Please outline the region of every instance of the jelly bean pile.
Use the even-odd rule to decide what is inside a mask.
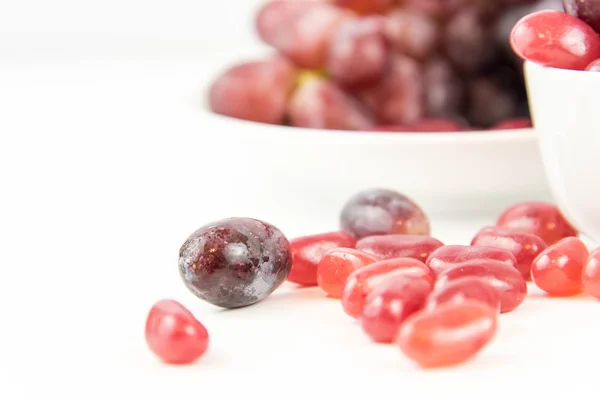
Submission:
[[[217,114],[256,122],[305,128],[378,132],[449,132],[485,129],[514,129],[531,127],[521,59],[512,52],[509,43],[510,31],[519,18],[537,10],[561,8],[560,0],[304,0],[269,0],[259,9],[255,19],[256,32],[261,40],[274,50],[273,55],[227,67],[212,83],[208,97],[210,108]]]
[[[423,368],[441,367],[461,363],[471,359],[492,340],[497,332],[500,314],[516,311],[526,298],[529,280],[552,296],[572,296],[584,293],[600,299],[600,248],[590,254],[574,229],[554,205],[543,203],[522,203],[509,208],[498,218],[496,226],[483,227],[474,237],[470,246],[446,244],[430,236],[430,222],[424,211],[407,196],[390,190],[374,189],[358,193],[347,202],[340,214],[340,230],[289,240],[273,225],[250,218],[230,218],[205,225],[189,236],[180,250],[179,272],[187,288],[199,298],[220,307],[235,308],[250,306],[264,299],[286,280],[302,287],[318,286],[331,301],[340,301],[340,310],[359,322],[365,333],[373,342],[395,344],[404,355]],[[163,300],[155,305],[147,316],[146,339],[151,350],[166,363],[183,364],[194,362],[207,350],[209,338],[207,330],[191,313],[175,300]]]

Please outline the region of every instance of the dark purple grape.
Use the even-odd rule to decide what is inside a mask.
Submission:
[[[421,208],[413,201],[407,197],[397,192],[383,189],[373,189],[361,192],[352,197],[344,207],[341,214],[341,229],[359,239],[370,236],[392,234],[426,235],[430,234],[430,226],[429,219]]]
[[[600,0],[563,0],[564,8],[565,12],[582,20],[592,27],[596,32],[600,32]]]
[[[469,101],[468,117],[469,121],[472,125],[483,127],[489,127],[500,123],[505,120],[509,119],[516,115],[518,110],[519,92],[524,89],[519,86],[520,82],[518,75],[515,71],[507,67],[499,67],[493,72],[471,80],[468,87]]]
[[[496,50],[496,45],[493,39],[493,32],[490,26],[487,10],[483,10],[479,7],[469,7],[460,10],[450,19],[445,27],[443,38],[445,53],[454,64],[462,70],[468,72],[476,71],[490,61],[493,57]]]
[[[425,65],[424,70],[425,99],[426,113],[427,117],[431,118],[452,117],[460,114],[464,107],[464,83],[448,62],[440,58],[434,58]]]
[[[291,269],[292,259],[290,244],[282,232],[272,225],[258,220],[246,218],[231,218],[212,223],[201,227],[188,238],[180,249],[179,264],[180,275],[188,289],[199,298],[219,307],[228,308],[237,308],[251,305],[264,299],[285,281]]]

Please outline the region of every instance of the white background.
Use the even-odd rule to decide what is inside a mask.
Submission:
[[[177,276],[178,247],[195,228],[209,221],[238,214],[271,220],[291,236],[336,228],[336,215],[321,215],[317,209],[290,210],[286,216],[263,205],[252,191],[252,177],[244,176],[243,168],[227,157],[227,146],[215,140],[216,133],[187,104],[190,89],[203,84],[223,56],[222,49],[242,54],[254,52],[248,4],[241,0],[217,1],[25,1],[0,3],[0,222],[0,399],[117,399],[213,398],[232,395],[250,399],[376,397],[434,399],[456,396],[460,398],[571,398],[596,395],[600,329],[600,305],[590,299],[548,300],[535,290],[519,311],[501,317],[499,335],[474,362],[456,368],[423,372],[413,366],[394,346],[374,346],[341,310],[339,303],[324,298],[318,290],[299,291],[287,286],[261,304],[244,310],[221,311],[198,301],[187,292]],[[210,350],[196,366],[175,368],[162,366],[145,347],[143,337],[143,322],[150,306],[162,297],[175,298],[187,305],[210,330],[212,341]],[[493,222],[493,216],[479,221],[433,221],[434,235],[449,243],[467,243],[479,226]],[[240,169],[240,180],[221,180],[219,172]]]

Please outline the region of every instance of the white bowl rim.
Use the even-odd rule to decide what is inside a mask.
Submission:
[[[532,69],[540,71],[546,71],[572,79],[596,80],[600,80],[600,73],[581,70],[566,69],[562,68],[558,68],[547,66],[527,60],[524,62],[527,66],[526,68]]]
[[[314,140],[335,140],[341,142],[351,141],[368,142],[374,144],[392,144],[429,143],[436,144],[445,143],[450,144],[454,143],[459,144],[477,142],[481,143],[500,142],[530,142],[537,139],[536,130],[532,128],[501,130],[486,130],[455,132],[375,132],[301,128],[282,125],[274,125],[240,119],[226,116],[215,113],[206,107],[201,106],[195,108],[205,118],[209,118],[215,122],[219,122],[232,126],[237,125],[241,130],[243,126],[253,128],[252,135],[256,135],[257,130],[261,131],[260,138],[276,140],[280,139],[309,141]]]

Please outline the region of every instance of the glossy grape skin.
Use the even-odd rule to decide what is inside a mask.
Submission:
[[[379,13],[384,11],[388,9],[397,2],[394,0],[332,0],[333,4],[335,4],[341,7],[347,8],[359,14],[364,15]]]
[[[469,300],[482,302],[491,308],[500,311],[501,307],[501,301],[499,293],[487,280],[476,277],[468,277],[461,278],[451,281],[440,287],[437,287],[430,295],[427,301],[426,308],[431,309],[436,308],[445,303],[461,303]]]
[[[344,232],[331,232],[327,233],[301,237],[290,240],[293,261],[291,270],[287,278],[288,281],[304,286],[317,286],[317,269],[320,262],[324,255],[330,250],[341,247],[352,248],[356,246],[356,240],[350,235]]]
[[[592,251],[584,267],[582,277],[582,282],[585,293],[598,299],[600,299],[600,248]]]
[[[329,297],[336,298],[340,298],[347,279],[353,272],[367,266],[379,261],[376,257],[361,251],[355,249],[343,248],[329,250],[322,258],[317,267],[317,282],[319,286]]]
[[[427,115],[429,119],[436,118],[443,118],[452,117],[464,112],[465,94],[464,83],[458,75],[450,63],[440,58],[435,58],[425,63],[424,70],[425,106]]]
[[[370,236],[393,234],[430,235],[429,219],[422,209],[413,201],[404,195],[394,191],[383,189],[372,189],[360,192],[353,196],[344,206],[340,218],[341,230],[349,233],[358,239]]]
[[[387,260],[395,258],[414,258],[424,263],[431,253],[438,248],[444,245],[442,242],[432,237],[420,235],[399,235],[382,235],[366,237],[358,241],[356,247],[357,249],[373,255],[381,260]]]
[[[420,60],[425,60],[434,50],[438,42],[439,36],[438,27],[433,19],[427,15],[416,10],[398,8],[387,14],[385,20],[385,27],[386,35],[397,51],[401,53]]]
[[[249,62],[232,67],[219,76],[211,86],[209,96],[210,107],[216,113],[235,118],[271,124],[282,124],[285,116],[287,99],[296,79],[297,72],[294,66],[286,59],[282,57],[277,57],[269,60]]]
[[[583,270],[589,256],[589,251],[583,242],[579,239],[574,237],[570,237],[561,240],[540,253],[537,258],[533,261],[532,268],[532,275],[534,283],[541,289],[551,295],[558,296],[573,296],[581,293],[583,289],[582,276]]]
[[[326,66],[333,79],[342,86],[354,90],[366,87],[377,81],[383,74],[388,64],[390,47],[384,35],[383,18],[373,16],[348,20],[338,27],[330,42]]]
[[[427,281],[417,278],[398,275],[392,277],[376,286],[367,297],[359,320],[363,329],[376,343],[393,343],[401,324],[411,315],[423,308],[432,288]]]
[[[352,317],[359,318],[362,312],[366,299],[375,287],[394,276],[399,275],[424,280],[433,287],[434,279],[434,275],[432,270],[420,261],[408,258],[398,258],[389,260],[381,261],[371,264],[356,271],[349,276],[343,289],[341,297],[343,310]]]
[[[526,281],[522,274],[516,269],[503,262],[495,260],[485,260],[479,259],[465,262],[457,265],[441,273],[436,283],[436,289],[442,288],[451,281],[468,277],[476,277],[484,280],[496,289],[500,297],[501,305],[501,312],[506,313],[512,311],[522,304],[525,299],[528,290]]]
[[[577,18],[565,13],[558,11],[547,10],[534,13],[522,18],[515,26],[511,34],[511,45],[515,52],[522,58],[545,66],[563,69],[583,70],[594,60],[600,58],[600,38],[592,28]]]
[[[401,125],[414,122],[424,117],[424,97],[423,74],[422,69],[418,62],[408,57],[396,53],[391,57],[389,66],[380,81],[375,85],[363,92],[363,98],[365,103],[376,116],[379,123],[384,124]]]
[[[219,307],[226,308],[237,308],[251,305],[264,299],[285,281],[292,267],[292,256],[290,244],[282,232],[272,225],[262,221],[248,218],[230,218],[205,225],[190,235],[180,249],[179,264],[180,274],[187,288],[197,297]]]
[[[288,105],[288,112],[291,124],[296,127],[339,130],[367,130],[375,124],[371,115],[360,102],[344,91],[334,83],[325,79],[314,78],[303,82],[295,91]]]
[[[276,0],[265,4],[258,13],[256,20],[257,31],[262,40],[290,58],[300,68],[320,68],[324,66],[330,38],[333,33],[342,22],[354,16],[351,12],[324,2],[315,2],[296,0]]]
[[[600,32],[600,0],[563,0],[563,3],[565,12],[580,19],[592,28],[597,32]]]
[[[496,225],[500,227],[517,229],[534,234],[542,239],[546,244],[551,245],[567,237],[577,236],[578,232],[566,219],[557,207],[552,204],[540,202],[526,202],[517,204],[505,210],[499,218]]]
[[[484,348],[493,338],[497,329],[497,314],[495,310],[478,301],[466,301],[462,303],[446,303],[432,310],[425,309],[410,316],[401,327],[396,341],[404,354],[424,368],[433,368],[459,364],[472,358]]]
[[[438,248],[432,252],[425,263],[439,276],[445,271],[458,265],[468,261],[479,260],[493,260],[500,261],[512,267],[516,268],[518,263],[515,257],[510,251],[500,248],[493,247],[475,246],[449,245]]]
[[[496,247],[510,251],[515,257],[517,261],[517,268],[526,279],[530,279],[531,273],[531,265],[533,261],[541,252],[547,248],[547,244],[542,239],[535,235],[527,232],[511,228],[491,227],[485,227],[477,233],[472,241],[471,245],[476,246]]]

